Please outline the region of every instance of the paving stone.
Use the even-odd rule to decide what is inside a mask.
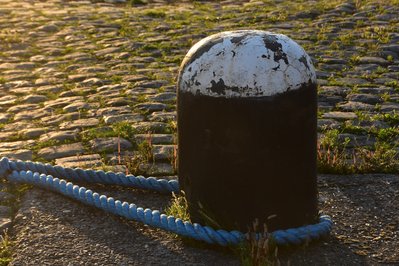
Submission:
[[[154,95],[147,97],[148,99],[152,101],[164,103],[165,102],[175,102],[176,100],[176,93],[168,92],[164,92],[166,93],[162,93]]]
[[[44,134],[47,130],[46,128],[31,128],[23,130],[19,133],[25,137],[30,138],[35,138],[40,136]]]
[[[118,151],[118,147],[119,145],[121,150],[128,150],[132,148],[133,146],[131,142],[123,138],[113,137],[109,138],[97,138],[90,141],[89,143],[91,147],[91,150],[98,152],[111,151]]]
[[[15,88],[32,87],[33,85],[34,84],[30,81],[24,80],[17,80],[15,81],[7,82],[7,85],[9,85],[14,88]]]
[[[338,129],[340,127],[340,123],[335,120],[331,119],[318,119],[317,122],[317,126],[318,130],[334,129]]]
[[[359,65],[354,68],[354,70],[358,72],[375,71],[377,68],[378,70],[379,65],[377,64],[361,64],[363,65]]]
[[[365,79],[356,77],[345,77],[341,78],[336,78],[336,82],[341,83],[345,85],[353,86],[357,86],[357,85],[365,83],[366,81]]]
[[[374,120],[370,121],[366,120],[349,120],[345,122],[349,124],[350,125],[359,126],[367,131],[368,129],[368,131],[372,129],[383,129],[391,127],[386,122],[378,120]]]
[[[18,69],[29,70],[34,69],[36,66],[36,64],[31,62],[21,62],[23,63],[19,63],[14,66],[14,68]]]
[[[22,149],[18,150],[0,152],[0,157],[7,157],[11,159],[27,161],[28,160],[32,160],[33,158],[33,154],[32,150]]]
[[[387,103],[383,103],[380,108],[380,111],[385,113],[387,112],[391,112],[396,111],[398,114],[399,110],[399,103],[389,102],[385,102]]]
[[[385,66],[389,64],[390,63],[386,60],[380,57],[374,57],[367,56],[363,57],[360,57],[359,59],[359,63],[362,64],[375,64]]]
[[[7,109],[7,112],[14,113],[16,113],[24,111],[29,111],[38,109],[38,106],[35,104],[22,104],[20,105],[15,105]]]
[[[128,105],[124,106],[112,107],[101,108],[96,111],[96,115],[99,116],[107,116],[123,114],[131,114],[132,112],[132,108],[129,106]]]
[[[364,147],[365,146],[371,147],[374,145],[376,141],[374,137],[365,135],[357,135],[345,133],[346,134],[338,134],[338,141],[342,143],[346,141],[347,138],[349,141],[346,146],[346,148]]]
[[[171,164],[169,163],[152,163],[150,164],[141,164],[139,167],[140,170],[147,173],[147,175],[152,176],[156,176],[173,175],[175,174],[175,170]]]
[[[326,95],[320,94],[318,97],[318,101],[325,102],[329,103],[334,105],[343,101],[344,98],[342,96],[336,95]]]
[[[47,101],[49,99],[46,96],[42,95],[28,95],[22,99],[26,103],[30,104],[35,103],[39,103]]]
[[[15,137],[15,132],[0,132],[0,141],[4,141],[9,139],[13,137]]]
[[[18,99],[16,96],[12,95],[5,95],[7,96],[0,97],[0,106],[9,105],[16,103]]]
[[[74,168],[80,168],[84,169],[89,168],[93,168],[97,166],[101,166],[103,164],[101,156],[98,154],[90,154],[86,155],[74,156],[59,158],[55,160],[55,164],[58,165],[65,167]]]
[[[130,96],[132,95],[134,96],[147,95],[156,94],[158,93],[158,89],[150,88],[137,87],[133,89],[127,89],[125,93]]]
[[[383,85],[393,83],[391,82],[396,83],[397,81],[397,80],[396,76],[392,78],[386,77],[377,78],[372,81],[374,82],[372,83],[379,84]]]
[[[354,119],[358,117],[357,116],[355,113],[351,112],[340,112],[336,111],[334,112],[330,112],[323,114],[323,118],[329,119],[344,120]]]
[[[134,107],[138,109],[143,111],[152,112],[161,111],[167,109],[168,106],[166,104],[160,103],[141,103],[134,106]]]
[[[71,97],[59,98],[54,100],[48,101],[47,101],[44,103],[46,107],[53,108],[59,108],[64,107],[72,103],[79,101],[84,101],[83,97],[81,96],[73,96]]]
[[[81,115],[79,112],[75,112],[73,113],[63,114],[57,115],[53,114],[49,116],[46,116],[40,119],[43,124],[47,126],[56,126],[60,124],[61,122],[66,121],[79,119]]]
[[[53,146],[44,148],[38,151],[38,156],[46,160],[50,161],[54,159],[71,156],[77,156],[75,155],[84,153],[84,148],[81,142],[77,143],[67,144],[57,146]]]
[[[81,68],[78,67],[80,66],[76,66],[76,69],[80,69],[78,70],[82,73],[97,73],[106,72],[107,70],[108,69],[100,65],[96,66],[92,66]]]
[[[59,31],[59,29],[56,25],[52,24],[47,24],[49,25],[44,25],[37,28],[38,31],[51,32],[55,32]]]
[[[159,88],[168,83],[167,81],[139,81],[134,84],[134,87],[151,88]]]
[[[63,110],[66,112],[75,112],[81,110],[90,109],[90,105],[87,103],[82,101],[78,101],[70,104],[63,107]]]
[[[169,130],[169,128],[168,124],[160,122],[139,122],[141,123],[133,124],[132,127],[139,133],[149,133],[160,134],[164,133]]]
[[[125,122],[123,121],[130,122],[140,122],[144,121],[144,116],[140,114],[122,114],[118,115],[113,115],[105,116],[103,117],[105,124],[112,124],[120,122]]]
[[[135,134],[134,136],[135,140],[137,143],[141,143],[145,141],[149,142],[152,144],[170,144],[174,143],[174,138],[172,134]]]
[[[125,82],[134,82],[148,80],[148,79],[149,78],[144,75],[126,75],[122,77],[122,80]],[[144,65],[143,66],[144,68]]]
[[[30,61],[32,62],[43,63],[47,61],[47,57],[46,57],[42,55],[36,55],[31,57],[30,56]]]
[[[323,71],[329,71],[327,72],[336,71],[341,71],[347,66],[344,64],[319,64],[319,69]]]
[[[336,95],[344,97],[352,90],[348,87],[342,86],[322,86],[319,91],[319,94],[328,95]]]
[[[120,47],[110,47],[108,48],[107,48],[100,50],[96,52],[95,53],[96,56],[105,56],[109,54],[116,53],[122,50],[121,49]]]
[[[174,145],[153,145],[152,148],[153,157],[155,161],[169,161],[173,159],[176,155],[176,146]]]
[[[338,105],[338,106],[341,110],[348,111],[359,111],[357,110],[366,111],[371,111],[375,109],[375,107],[374,105],[360,102],[349,101],[349,102],[341,104]]]
[[[388,87],[383,87],[383,86],[381,87],[364,87],[358,88],[358,90],[360,93],[364,93],[377,95],[386,94],[384,93],[390,94],[394,93],[394,91],[393,89]]]
[[[96,89],[97,92],[108,91],[120,92],[120,90],[124,89],[126,86],[122,84],[111,84],[107,85],[101,86]]]
[[[46,93],[51,93],[55,94],[61,92],[63,89],[63,87],[55,85],[46,85],[44,86],[40,86],[36,88],[36,92],[39,93],[48,94]]]
[[[12,117],[12,115],[8,113],[0,113],[0,123],[5,123],[9,121]]]
[[[99,119],[95,118],[88,118],[86,119],[80,119],[72,121],[64,122],[59,125],[59,128],[62,130],[66,130],[89,127],[97,126],[100,122]]]
[[[351,94],[347,96],[347,99],[350,101],[367,103],[368,104],[375,104],[380,103],[383,101],[380,96],[368,94]]]
[[[29,128],[35,127],[35,125],[29,121],[14,121],[11,123],[5,124],[3,128],[2,129],[6,132],[11,132],[9,131],[15,132],[19,132],[19,131],[24,129]]]
[[[117,98],[114,98],[106,101],[106,105],[109,106],[115,107],[116,106],[125,106],[132,102],[130,101],[129,100],[129,99],[121,97]]]
[[[326,102],[318,101],[318,111],[325,112],[329,112],[333,110],[334,108],[335,110],[335,104],[330,103]]]
[[[24,120],[26,121],[30,121],[42,118],[43,117],[51,115],[52,111],[51,110],[47,110],[42,108],[43,109],[31,110],[21,111],[16,114],[15,115],[13,120],[16,121],[20,121]]]
[[[149,121],[160,122],[167,122],[176,120],[177,114],[176,112],[168,112],[162,111],[164,112],[155,112],[151,113],[148,117]]]
[[[80,84],[84,86],[100,86],[108,82],[105,82],[107,81],[98,78],[92,77],[93,78],[84,79]]]
[[[387,77],[392,79],[397,80],[399,79],[399,68],[398,71],[394,72],[393,71],[389,73],[383,73],[382,75],[383,77]],[[393,83],[395,82],[394,80]]]
[[[78,82],[85,81],[83,80],[96,76],[93,74],[73,74],[75,75],[70,75],[68,76],[68,80],[72,81],[73,82]]]
[[[1,142],[0,145],[0,152],[8,151],[13,150],[23,149],[23,148],[31,146],[31,145],[36,142],[32,140],[29,140],[25,141],[21,141],[5,142]]]

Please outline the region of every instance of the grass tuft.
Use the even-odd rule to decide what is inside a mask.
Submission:
[[[188,204],[184,191],[181,191],[180,194],[176,195],[175,193],[172,193],[172,201],[170,206],[165,210],[165,214],[173,216],[176,218],[180,218],[184,221],[190,221],[190,217],[188,209]]]
[[[278,252],[278,248],[273,239],[269,233],[266,224],[263,224],[263,228],[260,228],[259,221],[255,220],[247,235],[247,239],[238,247],[238,251],[242,266],[261,266],[280,265],[279,261],[277,257]]]
[[[9,264],[12,260],[12,243],[9,238],[7,230],[5,230],[3,235],[0,236],[0,266],[4,266],[9,265]]]

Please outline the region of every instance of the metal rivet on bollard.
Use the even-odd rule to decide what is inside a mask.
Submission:
[[[185,191],[189,206],[190,215],[193,221],[227,229],[238,229],[244,231],[257,219],[262,223],[267,223],[269,230],[290,228],[317,222],[316,143],[317,99],[315,70],[308,55],[298,44],[286,36],[263,31],[244,30],[240,31],[224,32],[207,37],[193,46],[185,57],[180,70],[178,84],[178,167],[180,187]]]

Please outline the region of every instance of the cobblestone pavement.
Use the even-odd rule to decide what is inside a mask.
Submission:
[[[201,38],[220,31],[236,29],[262,29],[286,34],[304,47],[315,63],[319,86],[319,117],[318,126],[320,143],[342,144],[349,153],[365,148],[362,154],[375,155],[375,160],[398,160],[399,132],[399,6],[398,0],[330,1],[229,1],[174,1],[170,0],[126,1],[28,1],[0,0],[0,155],[16,159],[49,162],[68,167],[96,168],[157,176],[175,177],[176,92],[175,87],[178,68],[188,49]],[[0,229],[10,228],[17,204],[15,189],[4,183],[0,195],[1,206]],[[399,258],[394,254],[387,262],[399,262]],[[200,258],[190,261],[183,260],[178,263],[197,263]],[[372,259],[384,261],[384,254],[376,256]],[[358,254],[371,258],[371,253]],[[21,265],[26,257],[19,257]],[[394,226],[399,231],[397,222]]]

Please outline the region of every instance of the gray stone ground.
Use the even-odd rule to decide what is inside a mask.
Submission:
[[[144,1],[148,4],[131,6],[115,1],[65,1],[61,0],[29,1],[0,0],[0,155],[23,160],[37,160],[72,167],[90,167],[159,176],[175,176],[176,93],[175,86],[178,67],[187,51],[195,42],[212,33],[234,29],[260,29],[284,33],[302,45],[313,59],[317,70],[319,89],[319,128],[320,140],[335,132],[338,142],[345,142],[349,153],[358,147],[371,147],[371,151],[385,145],[389,151],[398,151],[399,139],[398,125],[399,97],[399,8],[396,0],[379,1],[375,0],[359,1],[327,0],[299,2],[295,1]],[[30,189],[22,200],[20,212],[14,217],[19,200],[7,183],[2,183],[0,196],[0,228],[5,229],[14,224],[13,237],[16,241],[15,264],[65,264],[70,260],[72,264],[146,264],[135,256],[138,252],[148,254],[154,249],[155,253],[171,260],[172,264],[226,264],[232,261],[222,253],[190,246],[170,235],[154,233],[147,228],[99,213],[50,193]],[[346,185],[332,179],[327,187],[321,186],[321,195],[328,193],[330,198],[343,203],[341,210],[320,201],[325,211],[336,215],[337,230],[332,239],[316,249],[320,253],[327,253],[325,264],[345,265],[352,260],[361,264],[381,262],[398,264],[398,223],[395,219],[385,225],[386,218],[398,216],[397,180],[379,175],[380,181],[373,188],[373,181],[358,184],[364,191],[362,207],[381,201],[378,210],[389,205],[384,218],[372,218],[370,210],[358,209],[359,199],[349,197],[341,188],[351,187],[350,192],[356,194],[355,185]],[[369,229],[345,223],[345,216],[355,213],[359,214],[358,220],[371,219],[369,224],[384,225],[384,231],[372,233]],[[296,261],[316,265],[318,261],[310,256],[312,263],[291,254]],[[65,248],[65,254],[47,247],[52,246]],[[399,158],[392,156],[382,157],[386,163]],[[121,249],[112,246],[116,239],[121,239]],[[61,235],[55,228],[65,230],[65,240]],[[140,241],[147,242],[148,248],[142,249]],[[102,238],[96,238],[94,231],[101,232]],[[339,186],[340,190],[332,192],[330,187]],[[131,243],[130,236],[142,240]],[[63,208],[54,206],[55,202],[61,202]],[[105,228],[118,228],[108,232]],[[161,262],[154,257],[154,264]],[[79,220],[85,221],[79,228]],[[162,247],[169,250],[163,254]],[[381,193],[374,194],[374,188]]]
[[[13,265],[239,265],[239,261],[233,250],[208,246],[193,242],[185,242],[171,234],[119,218],[68,199],[55,193],[34,189],[25,195],[22,205],[15,218],[14,234],[16,243]],[[398,263],[398,240],[399,236],[397,214],[399,210],[399,177],[392,175],[357,175],[352,176],[319,176],[320,210],[331,215],[335,223],[333,232],[330,238],[297,248],[280,249],[279,260],[284,265],[360,265],[394,265]],[[96,191],[131,202],[135,202],[137,205],[162,210],[167,204],[169,197],[153,193],[115,187],[90,186]],[[284,194],[281,199],[275,200],[284,200]]]

